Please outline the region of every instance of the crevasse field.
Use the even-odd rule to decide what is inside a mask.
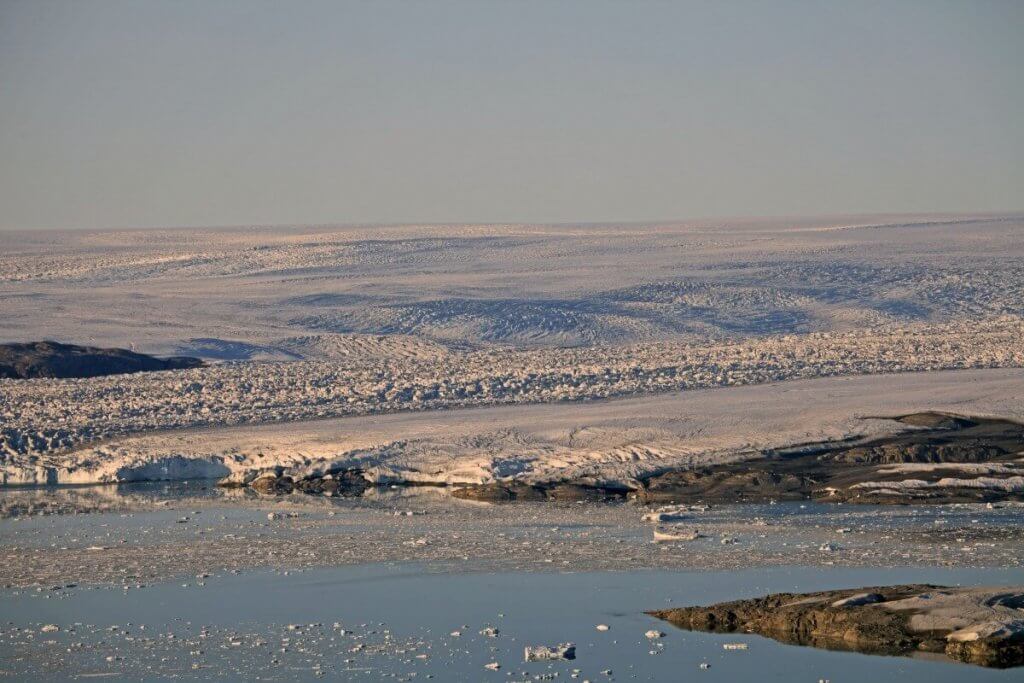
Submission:
[[[75,380],[0,380],[0,475],[6,483],[69,483],[236,476],[277,463],[299,469],[340,462],[355,464],[380,481],[480,483],[511,477],[531,482],[567,475],[617,482],[666,466],[739,459],[764,448],[890,430],[890,423],[858,418],[927,409],[1022,417],[1024,404],[1024,216],[902,215],[610,225],[303,226],[129,231],[0,233],[0,308],[4,341],[55,340],[166,355],[195,355],[212,362],[210,368]]]

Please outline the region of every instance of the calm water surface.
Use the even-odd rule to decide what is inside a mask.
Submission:
[[[701,634],[681,631],[644,615],[642,610],[754,596],[773,591],[800,591],[906,582],[1004,584],[1024,581],[1020,570],[779,568],[724,572],[518,573],[431,573],[413,564],[359,566],[288,573],[261,571],[196,580],[159,584],[136,590],[75,588],[62,592],[4,591],[0,599],[7,636],[0,647],[0,669],[16,677],[20,667],[34,666],[34,680],[64,680],[81,676],[147,680],[164,677],[179,680],[420,680],[461,681],[552,680],[629,681],[902,681],[906,682],[1021,681],[1024,670],[996,671],[943,661],[863,655],[784,645],[757,636]],[[577,659],[550,663],[524,663],[523,645],[568,642],[577,644]],[[52,623],[66,627],[77,622],[94,626],[33,637],[34,647],[14,646],[10,630]],[[177,637],[158,646],[159,653],[108,634],[110,625],[134,632],[144,623],[147,637],[171,633]],[[257,647],[224,645],[224,632],[254,634],[267,642]],[[184,643],[204,626],[216,635],[200,651]],[[384,643],[379,653],[351,652],[353,643]],[[666,637],[653,643],[643,635],[651,628],[665,631]],[[748,642],[747,651],[722,650],[726,642]],[[319,627],[288,632],[288,625],[322,623]],[[478,634],[488,625],[500,629],[496,638]],[[336,621],[351,631],[348,638],[337,637]],[[502,667],[495,672],[483,667],[494,661]],[[610,631],[596,632],[596,624],[608,624]],[[47,648],[61,657],[46,659]]]

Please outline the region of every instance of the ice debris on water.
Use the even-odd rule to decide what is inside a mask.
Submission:
[[[533,661],[560,660],[571,660],[575,659],[576,648],[573,643],[562,643],[554,646],[526,646],[524,649],[524,660],[528,662]]]

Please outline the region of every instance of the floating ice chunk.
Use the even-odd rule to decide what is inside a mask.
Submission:
[[[691,541],[696,540],[700,537],[699,531],[695,529],[690,530],[660,529],[656,528],[653,532],[653,537],[655,542]]]
[[[575,659],[575,645],[572,643],[562,643],[554,646],[526,646],[524,649],[524,657],[525,661],[571,660]]]

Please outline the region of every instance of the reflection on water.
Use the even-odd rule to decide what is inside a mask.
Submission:
[[[105,512],[118,512],[136,508],[146,508],[168,499],[205,499],[237,497],[244,493],[239,490],[220,489],[211,482],[157,482],[73,487],[13,487],[0,490],[0,514],[4,517],[25,516],[43,514],[71,514]]]
[[[0,518],[55,514],[75,514],[105,512],[120,512],[155,507],[171,501],[186,504],[191,501],[213,503],[260,502],[285,500],[329,508],[355,501],[386,504],[403,500],[454,500],[444,487],[399,487],[369,488],[358,498],[333,498],[310,496],[299,493],[286,496],[259,494],[248,488],[228,488],[216,486],[215,479],[166,482],[143,482],[103,485],[36,487],[0,487]]]

